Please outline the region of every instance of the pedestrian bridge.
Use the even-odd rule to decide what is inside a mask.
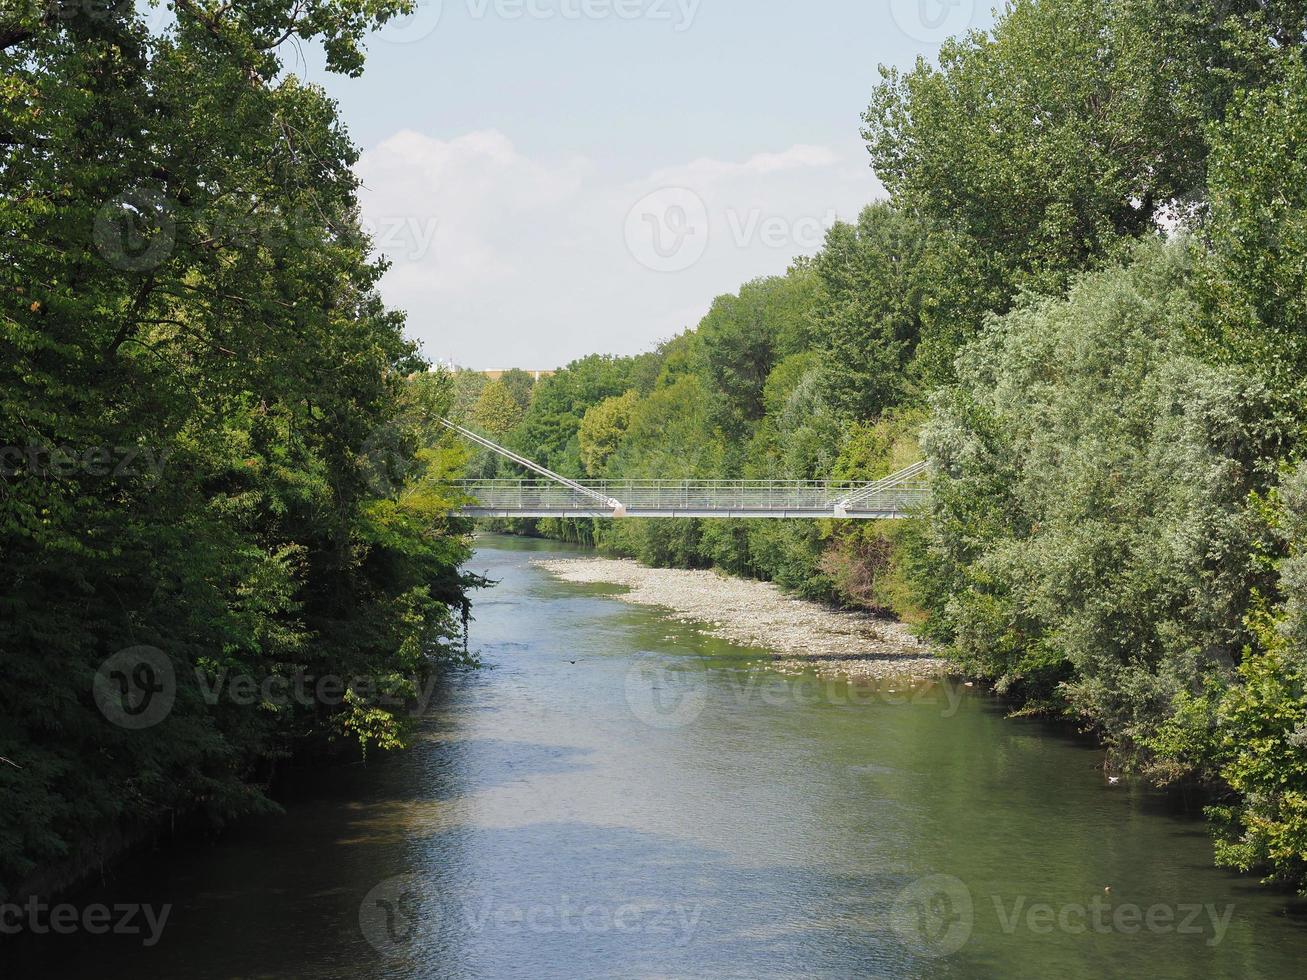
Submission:
[[[927,465],[920,462],[872,483],[852,484],[794,481],[576,481],[559,475],[459,425],[442,419],[447,428],[537,474],[537,478],[464,481],[455,485],[468,502],[457,511],[463,516],[491,518],[649,518],[896,519],[906,517],[928,501]]]

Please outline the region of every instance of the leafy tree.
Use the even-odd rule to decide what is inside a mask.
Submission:
[[[909,72],[886,69],[865,116],[865,132],[876,170],[898,205],[951,237],[930,280],[940,283],[945,303],[974,318],[964,333],[974,332],[986,308],[1002,313],[1019,288],[1062,289],[1077,271],[1120,257],[1128,240],[1150,232],[1163,215],[1182,216],[1203,199],[1207,151],[1203,126],[1220,117],[1234,89],[1256,75],[1267,49],[1302,39],[1303,5],[1298,2],[1264,4],[1255,0],[1207,0],[1180,6],[1161,0],[1013,0],[990,32],[976,32],[944,42],[937,67],[920,60]]]
[[[873,204],[863,211],[856,226],[840,223],[832,228],[814,265],[823,287],[815,312],[822,358],[820,386],[824,400],[842,416],[853,419],[869,419],[906,398],[911,387],[907,371],[921,333],[922,292],[915,272],[921,260],[925,237],[918,222],[888,204]]]
[[[535,381],[532,375],[521,369],[515,368],[505,372],[500,379],[523,414],[529,406]]]
[[[1208,809],[1217,835],[1216,861],[1246,871],[1264,871],[1270,880],[1291,885],[1307,895],[1307,634],[1303,628],[1304,569],[1307,565],[1307,469],[1300,468],[1285,478],[1271,504],[1272,522],[1286,553],[1278,563],[1280,605],[1273,610],[1260,603],[1249,618],[1253,642],[1244,652],[1236,682],[1207,690],[1193,700],[1198,735],[1190,734],[1183,746],[1215,767],[1233,792]]]
[[[482,390],[471,412],[472,423],[495,437],[501,437],[516,427],[521,421],[524,415],[524,410],[512,393],[509,386],[500,380],[495,380],[486,385]]]
[[[583,418],[578,435],[582,462],[588,475],[597,475],[603,472],[610,457],[618,450],[629,427],[639,401],[639,393],[633,390],[622,395],[609,398],[590,408]]]
[[[453,389],[454,395],[451,410],[455,418],[469,422],[473,421],[473,413],[479,399],[490,382],[486,376],[480,372],[469,370],[457,370],[453,376]]]
[[[741,287],[738,295],[719,296],[695,332],[706,370],[719,396],[717,423],[736,437],[764,415],[763,387],[777,360],[806,348],[814,280],[806,268],[786,276],[754,281]]]
[[[0,212],[2,216],[0,445],[11,448],[0,482],[0,593],[7,614],[0,621],[0,756],[0,786],[11,816],[0,839],[0,893],[14,889],[40,868],[74,874],[103,860],[102,841],[130,837],[173,813],[196,811],[218,821],[270,805],[262,792],[278,760],[295,750],[331,747],[346,724],[351,738],[392,745],[403,724],[379,697],[406,693],[418,675],[452,660],[468,581],[458,570],[468,543],[447,517],[452,501],[445,485],[460,457],[428,438],[413,410],[448,405],[443,385],[422,394],[404,380],[425,366],[374,288],[383,272],[357,222],[355,151],[322,92],[280,72],[277,40],[287,33],[323,41],[332,70],[356,71],[364,30],[407,6],[400,2],[177,3],[177,27],[151,37],[131,4],[93,1],[0,13]],[[114,725],[95,695],[97,673],[120,650],[154,647],[158,671],[176,679],[175,704],[159,723],[140,731]],[[207,703],[198,678],[247,676],[257,685],[302,673],[374,679],[374,691],[356,688],[348,705]]]
[[[1206,227],[1211,247],[1205,258],[1205,295],[1209,312],[1206,321],[1215,328],[1211,356],[1234,357],[1265,372],[1274,384],[1307,406],[1307,340],[1302,327],[1307,320],[1307,270],[1303,258],[1307,253],[1307,68],[1300,57],[1282,57],[1278,77],[1271,85],[1238,94],[1222,124],[1212,127],[1211,215]]]
[[[560,472],[578,476],[583,474],[578,433],[586,410],[607,398],[623,394],[628,385],[631,359],[599,355],[590,355],[569,364],[552,376],[543,378],[537,383],[531,404],[512,439],[513,447],[532,459]]]
[[[1243,621],[1253,593],[1269,584],[1252,556],[1263,545],[1264,529],[1247,497],[1269,479],[1262,461],[1276,456],[1284,428],[1273,397],[1248,373],[1206,365],[1186,346],[1187,325],[1197,313],[1186,246],[1148,244],[1129,265],[1086,276],[1063,298],[1032,299],[992,325],[959,361],[959,385],[938,394],[924,443],[942,476],[935,487],[932,575],[946,586],[935,594],[963,661],[1036,699],[1045,698],[1095,725],[1125,763],[1154,764],[1145,747],[1182,692],[1230,673],[1249,637]]]

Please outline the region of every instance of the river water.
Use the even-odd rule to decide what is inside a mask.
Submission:
[[[479,597],[471,641],[488,664],[436,689],[412,750],[381,761],[315,775],[292,790],[284,816],[246,822],[210,845],[171,846],[145,856],[81,900],[171,905],[159,942],[147,947],[141,937],[48,936],[27,966],[37,975],[109,978],[228,978],[919,977],[1299,977],[1307,958],[1307,917],[1299,903],[1214,868],[1204,826],[1129,784],[1107,785],[1098,751],[1037,722],[1006,719],[993,701],[960,684],[858,686],[772,674],[761,654],[705,638],[655,611],[615,601],[612,589],[559,583],[529,561],[568,553],[556,543],[484,537],[471,567],[500,583]]]

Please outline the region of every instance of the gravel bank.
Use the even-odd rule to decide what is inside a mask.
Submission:
[[[630,590],[617,598],[636,604],[666,607],[678,621],[699,625],[712,634],[735,643],[770,651],[782,670],[815,669],[822,673],[871,678],[935,678],[952,672],[950,663],[933,655],[929,646],[911,635],[902,624],[857,613],[837,611],[812,602],[789,597],[773,584],[736,578],[711,571],[648,568],[632,560],[583,558],[579,559],[536,560],[532,563],[566,581],[580,583],[625,585]]]

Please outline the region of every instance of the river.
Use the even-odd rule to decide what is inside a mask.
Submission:
[[[471,567],[500,583],[477,601],[471,642],[487,663],[438,687],[411,750],[370,764],[316,773],[291,787],[285,815],[244,822],[210,845],[170,845],[135,860],[81,900],[172,906],[157,944],[125,936],[51,936],[35,954],[39,975],[108,978],[250,978],[896,977],[1282,977],[1299,975],[1307,956],[1307,924],[1301,904],[1213,867],[1205,826],[1130,784],[1108,785],[1096,749],[1036,721],[1007,719],[991,699],[961,684],[847,684],[771,674],[760,652],[731,647],[651,610],[614,601],[611,588],[560,583],[529,561],[568,553],[556,543],[484,537]]]

